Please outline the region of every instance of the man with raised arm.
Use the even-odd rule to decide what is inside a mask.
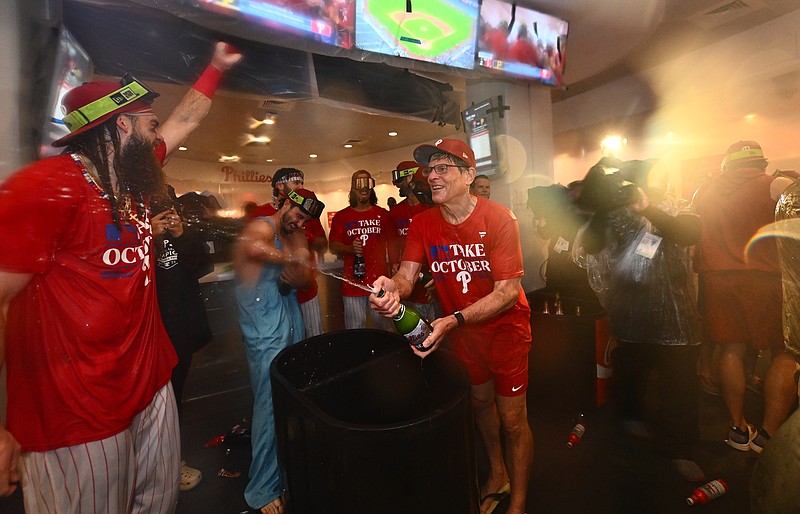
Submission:
[[[0,495],[10,495],[22,479],[26,512],[172,513],[176,507],[179,478],[179,428],[170,376],[177,359],[160,317],[154,281],[150,197],[164,188],[161,166],[206,116],[221,76],[242,58],[240,54],[224,43],[216,43],[211,63],[162,125],[150,106],[157,94],[140,81],[126,78],[119,82],[89,82],[70,91],[62,100],[69,134],[53,144],[66,147],[64,153],[32,163],[11,176],[0,188],[0,256],[0,338],[7,366],[8,414],[0,434]]]
[[[313,278],[309,261],[309,247],[303,228],[306,223],[319,218],[324,208],[313,192],[300,188],[287,191],[286,197],[279,200],[279,209],[271,215],[258,217],[248,223],[234,247],[233,261],[236,278],[236,291],[240,324],[250,369],[250,380],[254,395],[252,430],[252,457],[248,483],[244,495],[249,505],[265,514],[281,514],[284,510],[281,481],[278,467],[272,393],[269,371],[271,362],[281,350],[304,339],[304,325],[297,297],[292,290],[306,286]]]

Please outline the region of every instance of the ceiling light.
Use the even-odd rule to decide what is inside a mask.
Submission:
[[[266,144],[271,142],[271,139],[267,136],[255,136],[251,134],[246,135],[247,139],[246,144],[254,143],[259,144]]]
[[[745,119],[749,121],[755,119],[756,115],[755,113],[751,113],[744,116]]]
[[[344,148],[348,149],[353,148],[353,145],[351,144],[344,144]]]
[[[178,149],[180,151],[184,151],[188,150],[188,147],[184,146],[179,146]]]
[[[616,152],[622,149],[627,143],[627,139],[617,135],[609,135],[604,138],[600,144],[604,156],[614,156]]]
[[[399,134],[395,131],[392,131],[388,132],[388,134],[390,137],[394,137],[398,135]]]
[[[222,155],[218,160],[218,162],[223,162],[221,163],[230,162],[238,162],[241,160],[240,156],[236,155]]]
[[[265,160],[269,163],[274,162],[274,159],[270,158]]]
[[[267,112],[263,114],[263,115],[259,113],[251,116],[251,122],[249,126],[251,130],[255,129],[262,125],[274,125],[277,121],[277,114],[271,112]]]
[[[318,157],[318,155],[313,153],[308,155],[310,156],[309,157],[313,159]]]

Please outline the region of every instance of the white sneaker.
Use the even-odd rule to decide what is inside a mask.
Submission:
[[[199,470],[186,465],[185,461],[182,461],[180,471],[180,484],[179,489],[182,491],[187,491],[195,488],[202,480],[202,472]]]

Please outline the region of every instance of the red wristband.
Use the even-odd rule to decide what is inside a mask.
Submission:
[[[193,88],[210,99],[213,97],[223,74],[224,73],[212,65],[209,65],[198,79],[193,86]]]

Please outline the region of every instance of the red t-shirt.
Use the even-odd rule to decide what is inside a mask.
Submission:
[[[0,270],[34,274],[28,286],[10,303],[6,328],[6,349],[8,397],[7,427],[26,451],[44,451],[102,439],[122,431],[152,400],[155,393],[168,382],[177,359],[159,314],[154,280],[152,234],[148,217],[115,228],[107,198],[69,154],[38,161],[12,175],[0,188]]]
[[[249,214],[250,219],[258,217],[267,217],[272,215],[277,211],[270,201],[269,202],[258,206]]]
[[[312,219],[304,224],[303,229],[309,245],[320,236],[325,234],[321,222],[317,219]],[[297,289],[297,297],[300,304],[307,302],[317,296],[318,292],[318,286],[315,278],[307,289]],[[260,217],[269,217],[276,213],[277,209],[270,203],[266,203],[256,208],[252,213],[251,218]],[[314,273],[316,273],[316,258],[312,252],[310,259],[310,263],[314,269]]]
[[[429,209],[430,205],[419,203],[413,206],[411,206],[406,198],[393,208],[389,214],[391,231],[387,245],[390,265],[398,265],[400,264],[408,228],[412,218],[417,214]],[[417,282],[408,299],[409,301],[419,303],[429,303],[427,292],[423,284]],[[423,269],[427,269],[427,265],[423,263]]]
[[[324,235],[324,229],[319,219],[312,219],[305,223],[303,227],[309,246],[319,237]],[[298,290],[297,292],[298,302],[301,304],[307,302],[317,296],[318,292],[318,286],[315,278],[309,286],[308,288]],[[316,254],[312,251],[310,255],[310,263],[314,269],[315,277],[316,275]]]
[[[751,240],[759,229],[774,222],[776,203],[770,196],[770,186],[774,178],[758,168],[741,168],[725,172],[699,189],[694,197],[693,206],[700,219],[702,226],[701,237],[695,247],[694,271],[701,273],[711,271],[758,270],[780,274],[780,269],[775,238],[769,237]]]
[[[496,281],[521,277],[524,273],[517,219],[507,208],[478,196],[476,207],[465,221],[457,225],[450,224],[442,217],[440,208],[430,209],[414,217],[409,228],[403,257],[403,261],[429,262],[443,311],[449,315],[458,310],[462,310],[492,292]],[[521,285],[515,305],[494,318],[479,324],[471,324],[451,333],[455,341],[465,337],[475,340],[477,334],[491,342],[493,334],[500,332],[512,335],[509,339],[514,342],[514,347],[508,349],[508,356],[527,353],[531,339],[530,318],[530,308]]]
[[[389,224],[389,211],[373,204],[370,209],[360,212],[348,207],[336,213],[331,223],[330,242],[336,242],[350,246],[356,237],[362,238],[366,272],[364,279],[358,280],[353,277],[353,264],[354,254],[348,252],[344,256],[343,271],[345,278],[370,286],[378,277],[388,275],[387,258],[387,235],[390,231]],[[343,281],[342,286],[342,296],[366,296],[370,293]]]

